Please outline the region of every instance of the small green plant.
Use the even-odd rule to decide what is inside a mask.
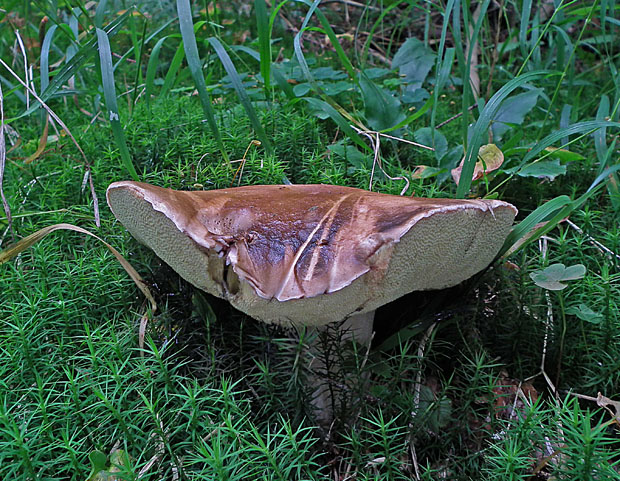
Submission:
[[[564,264],[558,263],[549,266],[542,270],[533,272],[529,275],[536,285],[544,289],[556,292],[556,297],[558,298],[561,323],[556,376],[555,381],[555,386],[558,386],[561,371],[567,326],[565,299],[562,291],[568,286],[567,281],[582,279],[587,271],[584,265],[580,264],[567,267]]]

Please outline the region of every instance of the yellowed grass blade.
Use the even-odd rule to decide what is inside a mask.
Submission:
[[[64,223],[60,223],[43,228],[24,238],[0,252],[0,266],[45,237],[49,234],[57,230],[69,230],[85,234],[95,238],[103,243],[112,253],[120,263],[140,290],[149,301],[151,305],[151,309],[154,314],[157,308],[156,303],[150,291],[141,277],[138,273],[124,257],[113,247],[108,243],[96,235],[85,229],[71,224]]]
[[[46,115],[45,125],[43,131],[42,136],[41,136],[37,150],[24,161],[27,165],[35,160],[42,154],[46,147],[48,138],[49,126],[49,117],[50,116]]]

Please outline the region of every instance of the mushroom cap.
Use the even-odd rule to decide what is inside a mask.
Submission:
[[[462,200],[414,198],[375,193],[353,188],[328,185],[260,185],[209,191],[176,191],[137,182],[124,181],[111,184],[107,191],[108,204],[115,215],[135,238],[150,248],[184,278],[198,288],[228,300],[238,309],[262,321],[293,325],[322,325],[373,310],[411,291],[437,289],[454,286],[488,266],[501,247],[511,228],[517,209],[510,204],[497,200]]]

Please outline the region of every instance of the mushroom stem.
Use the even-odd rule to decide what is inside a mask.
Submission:
[[[374,310],[365,313],[352,316],[342,323],[339,329],[344,333],[343,338],[344,341],[354,340],[356,342],[364,346],[368,346],[372,340],[373,332],[373,324],[375,312]]]
[[[311,364],[312,373],[309,377],[308,382],[310,386],[317,386],[312,395],[312,405],[315,411],[315,418],[319,427],[323,428],[327,433],[334,419],[335,412],[342,401],[336,393],[351,388],[354,380],[342,364],[344,351],[352,341],[365,348],[369,346],[373,336],[373,324],[375,311],[370,311],[365,313],[352,316],[337,326],[337,336],[329,336],[329,330],[334,328],[334,324],[318,328],[316,341],[310,348],[314,358]],[[326,342],[321,341],[322,336]]]

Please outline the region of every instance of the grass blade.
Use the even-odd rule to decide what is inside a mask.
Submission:
[[[271,154],[273,151],[271,144],[258,118],[247,93],[243,86],[242,81],[233,63],[221,42],[216,37],[210,37],[209,42],[214,49],[226,71],[237,94],[241,103],[246,111],[253,128],[260,140],[267,153]]]
[[[348,56],[340,44],[338,39],[328,20],[320,9],[316,8],[315,12],[317,17],[330,41],[333,48],[334,48],[341,63],[347,72],[350,78],[354,83],[359,84],[359,80],[354,68],[350,61]],[[308,4],[311,2],[305,2]]]
[[[479,37],[481,27],[486,15],[490,0],[485,0],[477,8],[472,20],[476,20],[471,35],[468,39],[465,63],[465,68],[462,72],[463,87],[462,104],[462,112],[465,113],[470,105],[477,102],[479,95],[472,79],[472,73],[477,77],[477,72],[472,70],[472,64],[474,52],[480,48]],[[467,115],[462,115],[462,127],[463,143],[466,145],[469,120]],[[469,21],[468,17],[464,15],[464,20],[466,33],[469,32]],[[465,15],[468,10],[464,10]]]
[[[0,84],[0,196],[5,214],[8,223],[9,229],[14,237],[12,224],[12,220],[10,208],[5,196],[3,188],[3,184],[6,161],[6,147],[4,131],[4,101],[1,83]]]
[[[616,172],[620,171],[620,164],[605,170],[596,178],[585,193],[575,200],[571,200],[568,196],[564,195],[555,198],[547,202],[535,210],[520,223],[513,228],[497,256],[498,258],[503,256],[512,254],[537,239],[551,230],[565,218],[569,216],[572,212],[579,208],[601,189]]]
[[[97,6],[94,17],[94,25],[98,28],[102,28],[103,24],[104,17],[107,4],[107,0],[100,0]]]
[[[567,195],[562,195],[551,200],[540,206],[531,213],[522,221],[513,228],[506,240],[497,257],[501,257],[508,252],[513,253],[517,250],[513,247],[521,248],[531,241],[536,240],[532,236],[524,241],[527,235],[538,225],[549,220],[552,215],[570,205],[573,201]]]
[[[474,125],[472,138],[468,145],[462,170],[461,181],[458,186],[456,194],[456,198],[463,198],[469,190],[472,180],[472,176],[477,158],[478,151],[483,142],[488,130],[490,123],[501,103],[509,94],[519,87],[532,80],[541,76],[550,73],[547,71],[533,71],[513,79],[508,82],[497,92],[493,96],[482,110],[480,116]]]
[[[40,91],[43,92],[46,90],[49,84],[49,56],[50,50],[52,43],[53,37],[58,26],[53,24],[48,30],[45,35],[43,43],[41,47],[40,62]]]
[[[527,153],[515,169],[515,173],[519,171],[539,154],[549,147],[561,142],[563,138],[567,138],[571,135],[579,133],[591,133],[597,131],[597,129],[609,128],[613,127],[620,128],[620,123],[603,120],[593,120],[576,123],[566,128],[555,131],[537,143]],[[542,160],[552,152],[549,152],[538,160]],[[562,144],[562,148],[569,144]]]
[[[522,54],[525,58],[528,54],[527,50],[528,44],[527,39],[527,35],[530,23],[531,10],[532,4],[532,0],[524,0],[522,7],[521,17],[519,33],[519,44]]]
[[[38,158],[44,151],[46,147],[48,138],[49,126],[49,117],[46,112],[42,112],[44,117],[44,125],[42,134],[40,138],[39,144],[35,152],[29,156],[24,160],[24,164],[28,164],[32,162]]]
[[[385,17],[394,9],[401,6],[398,2],[396,2],[390,5],[383,4],[380,15],[378,17],[374,22],[372,26],[369,30],[368,35],[362,47],[362,52],[359,63],[362,69],[364,68],[367,62],[368,53],[376,30],[382,24]],[[453,3],[454,3],[454,0],[449,0]]]
[[[435,82],[436,86],[433,93],[434,99],[430,125],[432,133],[435,131],[436,115],[439,102],[439,93],[448,77],[454,60],[455,50],[454,48],[447,49],[444,54],[447,31],[455,0],[449,0],[446,6],[445,12],[443,14],[443,23],[438,52],[437,55],[436,78]]]
[[[263,78],[265,91],[265,97],[269,100],[269,93],[271,89],[271,42],[271,32],[269,28],[269,19],[265,0],[255,0],[254,4],[258,35],[260,59],[260,71]]]
[[[41,92],[40,98],[44,103],[51,97],[62,90],[62,86],[82,68],[95,52],[97,42],[97,38],[93,37],[80,48],[65,64],[55,75],[45,91]],[[106,26],[103,30],[109,36],[116,34],[131,12],[127,11]],[[37,100],[26,110],[18,116],[10,120],[15,120],[29,115],[41,106],[41,102]]]
[[[165,36],[159,39],[153,48],[147,65],[146,73],[146,77],[145,94],[147,105],[150,105],[150,100],[154,85],[154,81],[156,72],[159,65],[159,54],[162,46],[164,42],[169,36]]]
[[[184,45],[183,41],[181,41],[174,55],[167,72],[161,89],[158,98],[161,99],[165,98],[170,90],[173,86],[176,80],[176,77],[179,69],[185,56]]]
[[[328,21],[322,12],[317,8],[321,0],[316,0],[312,3],[308,0],[300,0],[310,7],[305,17],[299,32],[296,35],[294,39],[294,50],[301,68],[304,75],[316,91],[320,93],[320,90],[311,74],[301,48],[301,38],[308,26],[309,21],[315,12],[324,29],[324,33],[328,36],[342,64],[353,82],[359,85],[359,80],[351,63],[341,46],[336,35]]]
[[[428,99],[422,107],[413,114],[408,117],[396,125],[392,127],[387,129],[381,130],[382,133],[386,133],[397,130],[408,125],[416,120],[428,111],[434,104],[434,96]]]
[[[149,44],[154,38],[158,38],[163,31],[167,29],[169,25],[173,23],[177,19],[173,18],[166,22],[149,35],[144,42],[145,45]],[[126,60],[134,51],[134,47],[132,46],[118,59],[114,65],[115,71],[119,65],[123,64]]]
[[[325,101],[319,99],[308,97],[302,97],[305,101],[316,109],[321,110],[328,114],[331,119],[338,125],[349,138],[365,150],[371,151],[369,146],[364,141],[351,127],[349,121],[342,116],[335,108]]]
[[[134,180],[140,180],[132,162],[126,142],[123,128],[120,122],[114,80],[114,73],[110,46],[108,36],[104,30],[97,28],[96,31],[98,43],[101,68],[102,82],[105,103],[109,120],[112,128],[116,144],[119,149],[122,161],[125,168]]]
[[[215,118],[215,115],[207,89],[202,70],[202,66],[199,58],[196,40],[194,32],[191,9],[189,0],[177,0],[177,10],[179,19],[180,29],[183,40],[184,49],[190,71],[196,87],[207,122],[219,146],[222,156],[227,163],[231,163],[226,152]]]
[[[301,38],[307,27],[309,21],[316,8],[317,8],[321,0],[315,0],[309,9],[299,31],[294,38],[294,50],[300,67],[304,76],[316,92],[321,93],[321,89],[319,88],[310,72],[309,68],[301,47]]]
[[[304,76],[314,90],[322,99],[321,101],[317,100],[316,106],[320,109],[324,110],[350,137],[353,141],[359,145],[363,145],[365,149],[370,149],[347,123],[345,130],[344,126],[345,118],[351,123],[356,123],[363,130],[370,130],[354,119],[340,106],[328,96],[323,91],[317,83],[311,73],[301,47],[301,38],[306,29],[309,21],[319,4],[321,0],[315,0],[310,7],[306,15],[299,31],[294,38],[294,50],[300,67]],[[325,109],[324,104],[328,105],[330,109]],[[304,98],[307,102],[312,103],[308,98]],[[308,4],[307,0],[301,0],[305,3]],[[350,136],[352,132],[355,136]]]
[[[132,111],[131,112],[133,116],[133,107],[135,106],[139,89],[139,85],[141,85],[143,81],[142,72],[142,62],[144,50],[146,43],[146,31],[148,23],[148,19],[144,18],[143,24],[142,35],[141,34],[139,53],[138,52],[136,63],[137,63],[135,77],[134,76],[133,92],[131,104]]]
[[[46,111],[67,134],[71,139],[83,158],[83,163],[86,169],[92,197],[93,201],[93,206],[95,221],[98,228],[100,225],[100,219],[98,205],[98,201],[92,177],[92,170],[89,162],[84,152],[75,138],[69,129],[61,119],[54,112],[36,93],[31,87],[27,84],[0,58],[0,63],[24,88],[28,90],[33,97],[37,100],[38,104],[43,106]]]
[[[594,132],[595,149],[601,170],[608,166],[612,157],[612,153],[614,149],[615,139],[613,145],[608,148],[606,141],[606,128],[604,127]],[[620,194],[618,178],[616,174],[611,174],[607,186],[611,202],[616,212],[620,212]],[[603,121],[607,118],[614,118],[610,114],[610,103],[608,95],[602,95],[595,119]]]
[[[297,98],[291,86],[287,81],[285,77],[279,71],[277,68],[272,69],[272,73],[276,82],[278,86],[285,94],[289,101],[295,100]]]

